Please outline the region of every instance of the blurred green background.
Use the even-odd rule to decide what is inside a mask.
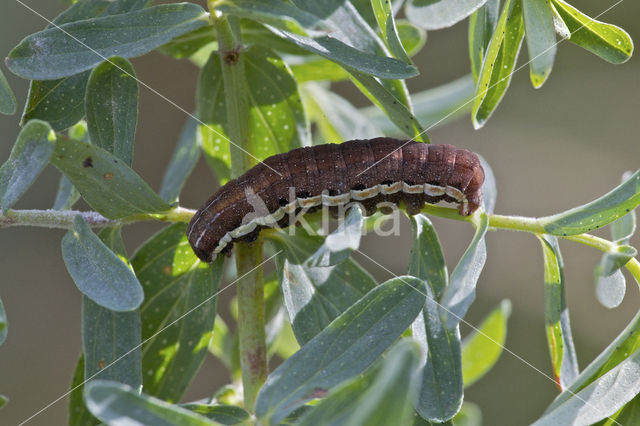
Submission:
[[[429,132],[435,143],[451,143],[481,153],[494,168],[498,184],[497,213],[536,216],[555,213],[591,200],[616,186],[623,172],[640,167],[640,59],[637,55],[624,65],[614,66],[567,42],[561,42],[552,75],[540,91],[531,88],[527,67],[516,73],[505,99],[484,129],[473,131],[468,115]],[[11,400],[0,412],[0,424],[17,424],[66,393],[80,350],[80,295],[63,266],[59,243],[64,231],[35,228],[0,229],[0,292],[9,320],[9,336],[0,350],[0,392]],[[513,307],[506,347],[521,359],[505,351],[496,367],[485,378],[467,390],[464,399],[481,404],[486,425],[526,424],[538,417],[557,392],[552,380],[544,331],[542,288],[543,276],[540,243],[530,235],[502,231],[487,235],[488,259],[478,285],[477,300],[466,319],[474,325],[505,297],[511,299]],[[612,340],[636,312],[640,302],[636,282],[628,282],[628,293],[622,305],[613,311],[602,307],[594,297],[593,268],[601,253],[569,242],[561,242],[566,267],[567,297],[580,365],[582,369]],[[141,88],[140,113],[133,167],[157,190],[185,117],[183,113],[145,88]],[[446,30],[430,33],[427,45],[417,59],[421,75],[407,82],[413,92],[442,84],[468,73],[467,21]],[[187,61],[177,61],[155,53],[133,60],[139,78],[185,109],[193,110],[197,69]],[[14,0],[5,0],[0,8],[0,54],[5,55],[25,36],[46,26],[44,20]],[[366,237],[364,252],[397,274],[406,272],[411,239],[406,222],[401,237]],[[451,270],[472,236],[470,226],[434,218]],[[50,166],[15,208],[47,208],[53,204],[59,173]],[[222,366],[209,356],[184,400],[209,396],[228,378]],[[202,162],[198,166],[182,194],[181,205],[195,209],[215,188],[211,174]],[[640,3],[624,0],[599,19],[624,27],[636,41],[640,40]],[[0,161],[6,160],[19,129],[19,114],[11,117],[0,116]],[[34,425],[65,424],[67,402],[65,397],[28,423]],[[161,226],[154,224],[141,224],[125,228],[125,236],[130,252]],[[25,0],[26,4],[51,20],[63,8],[62,1]],[[614,4],[614,0],[574,0],[570,3],[594,17]],[[27,94],[26,81],[7,75],[21,106]],[[359,106],[368,104],[354,88],[342,83],[337,88]],[[380,280],[391,278],[384,270],[360,256],[360,262]],[[223,311],[233,291],[226,292],[219,305]],[[631,243],[637,246],[640,240],[636,235]],[[524,46],[520,63],[527,57]],[[463,335],[470,329],[463,325]]]

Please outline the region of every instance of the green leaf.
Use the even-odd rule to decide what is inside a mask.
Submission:
[[[636,395],[633,400],[626,404],[617,412],[597,424],[597,426],[629,425],[632,425],[640,423],[640,396]]]
[[[612,239],[619,244],[629,244],[630,239],[636,229],[636,214],[633,210],[622,217],[611,223],[611,231]],[[631,177],[631,172],[625,172],[622,178],[622,183]]]
[[[348,72],[341,66],[327,59],[317,57],[317,56],[301,57],[294,62],[289,62],[293,75],[298,83],[302,83],[310,81],[316,81],[320,80],[329,81],[338,81],[347,80],[349,76]]]
[[[89,379],[97,378],[107,380],[113,380],[137,388],[142,385],[141,359],[140,343],[141,338],[140,315],[139,311],[125,312],[116,312],[105,308],[97,304],[87,297],[83,295],[82,306],[82,337],[85,369],[84,376]],[[102,242],[118,256],[128,264],[127,256],[119,226],[102,229],[98,235]]]
[[[129,215],[143,213],[155,213],[169,210],[170,206],[157,196],[149,186],[135,172],[116,157],[103,149],[91,144],[59,136],[57,140],[54,153],[51,157],[51,163],[63,172],[91,207],[106,217],[113,219],[121,218]]]
[[[605,195],[591,202],[556,215],[540,218],[546,232],[553,235],[563,236],[581,234],[601,227],[614,221],[628,213],[640,204],[640,169],[620,185]]]
[[[15,96],[9,84],[1,70],[0,71],[0,113],[7,115],[12,115],[16,112],[17,104]]]
[[[132,264],[138,278],[143,285],[146,298],[140,309],[142,324],[142,339],[145,343],[142,349],[143,383],[145,392],[168,401],[178,401],[202,364],[214,327],[217,300],[216,296],[222,276],[223,256],[211,265],[198,261],[186,239],[186,224],[174,224],[157,233],[138,250],[132,259]]]
[[[451,82],[412,95],[412,103],[415,116],[424,128],[432,128],[456,118],[468,112],[471,107],[471,101],[475,88],[473,80],[469,74]],[[372,106],[360,110],[381,129],[382,133],[388,135],[399,135],[398,127],[387,117],[383,111],[376,106]]]
[[[305,414],[298,424],[307,426],[336,424],[345,425],[389,425],[393,424],[402,425],[409,424],[412,417],[412,406],[418,391],[419,380],[417,380],[420,354],[419,345],[406,338],[392,347],[387,355],[374,367],[362,376],[358,377],[334,390]]]
[[[471,71],[475,82],[477,82],[488,45],[492,37],[497,24],[499,13],[499,0],[488,0],[485,4],[470,16],[469,21],[469,48],[471,67]]]
[[[396,20],[396,29],[403,47],[409,57],[412,57],[422,50],[427,40],[427,33],[421,28],[409,22],[410,21],[399,19],[401,20]]]
[[[84,115],[84,102],[86,87],[91,71],[87,71],[61,79],[53,80],[35,80],[31,81],[24,111],[21,120],[21,124],[33,119],[45,120],[57,131],[65,129],[77,123]]]
[[[16,74],[27,79],[39,80],[56,79],[73,75],[90,69],[111,56],[136,57],[149,52],[178,36],[207,24],[207,15],[200,6],[190,3],[178,3],[162,5],[122,14],[95,18],[68,23],[33,34],[23,40],[10,52],[6,62],[9,69]]]
[[[4,306],[1,299],[0,300],[0,345],[2,345],[6,339],[8,330],[8,325],[6,313]]]
[[[379,137],[382,133],[377,127],[376,123],[368,118],[344,98],[318,84],[309,83],[304,86],[305,108],[312,122],[317,125],[323,142],[336,142],[361,138],[365,139]]]
[[[83,350],[85,357],[85,370],[84,377],[118,381],[138,389],[142,384],[140,349],[140,315],[138,311],[126,312],[115,312],[100,306],[85,296],[83,300],[82,308],[83,318],[82,322]]]
[[[537,426],[567,424],[592,424],[615,413],[640,392],[640,350],[636,350],[629,357],[569,398],[558,404],[532,425]]]
[[[371,275],[349,256],[352,250],[357,249],[362,231],[362,214],[360,208],[351,208],[345,221],[332,233],[325,238],[310,235],[302,229],[296,229],[295,235],[289,235],[284,231],[271,234],[268,238],[272,240],[278,249],[284,251],[285,255],[276,258],[278,277],[283,293],[284,301],[296,338],[300,344],[304,344],[319,333],[331,322],[376,286],[376,282]]]
[[[57,131],[65,129],[78,122],[84,115],[84,101],[87,82],[91,71],[87,71],[57,80],[31,80],[27,100],[21,121],[24,123],[32,119],[40,119],[49,123]],[[151,1],[147,0],[128,0],[115,2],[110,0],[85,0],[76,3],[56,18],[52,23],[59,26],[68,23],[97,17],[124,13],[145,7]],[[48,29],[54,26],[49,24]]]
[[[0,207],[3,214],[16,203],[36,179],[48,163],[54,149],[56,137],[50,126],[46,122],[35,120],[28,123],[21,131],[8,159],[0,168]]]
[[[423,354],[420,392],[415,408],[422,417],[430,421],[441,422],[451,419],[458,411],[462,403],[463,393],[463,386],[461,362],[461,343],[459,329],[456,322],[450,330],[446,325],[446,318],[439,306],[439,302],[446,290],[448,279],[446,265],[437,234],[429,219],[419,214],[410,217],[414,237],[409,266],[409,274],[424,280],[427,285],[427,301],[421,313],[412,325],[413,338],[421,345]]]
[[[424,129],[407,106],[376,79],[366,74],[353,69],[347,68],[352,76],[352,80],[363,94],[374,104],[383,111],[388,118],[405,134],[418,141],[430,142],[426,134]]]
[[[386,0],[372,0],[371,3],[382,37],[387,47],[393,56],[398,59],[410,63],[411,62],[400,40],[390,2]]]
[[[574,43],[599,56],[603,59],[611,63],[618,64],[626,62],[631,56],[634,48],[632,39],[626,31],[614,25],[603,23],[589,17],[562,0],[552,0],[556,10],[564,22],[571,33],[569,40]]]
[[[241,374],[238,347],[238,339],[228,327],[222,318],[218,315],[215,319],[212,339],[209,343],[208,347],[208,351],[222,362],[234,378],[239,378]]]
[[[84,382],[84,355],[81,355],[76,365],[70,387],[68,410],[68,422],[69,426],[90,426],[99,425],[101,422],[92,415],[86,406],[83,398]]]
[[[564,266],[556,237],[544,235],[539,237],[542,246],[544,258],[544,287],[546,332],[548,344],[555,381],[559,389],[564,390],[575,380],[579,373],[577,357],[573,343],[568,310],[566,306],[564,276],[563,272]]]
[[[549,76],[553,65],[556,52],[556,41],[551,0],[522,0],[525,31],[530,61],[530,76],[532,84],[536,88],[541,87]]]
[[[638,313],[629,323],[625,328],[609,345],[605,350],[596,357],[580,374],[567,389],[564,390],[552,403],[544,413],[549,413],[574,396],[577,392],[604,375],[630,356],[628,355],[634,353],[640,348],[640,313]]]
[[[80,194],[65,175],[61,175],[57,192],[53,207],[54,210],[70,210],[73,206],[80,198]],[[72,139],[81,140],[90,143],[86,122],[81,120],[69,129],[68,134]]]
[[[133,159],[133,147],[138,115],[138,94],[139,90],[136,76],[132,64],[126,59],[119,57],[114,57],[98,65],[92,72],[88,83],[85,101],[85,106],[89,136],[93,144],[98,146],[113,154],[131,167]]]
[[[138,392],[129,386],[112,381],[96,380],[87,384],[84,392],[84,396],[87,406],[96,417],[109,424],[141,424],[163,426],[179,425],[186,426],[210,426],[216,424],[204,417],[180,407]]]
[[[502,99],[510,83],[524,35],[524,29],[521,0],[506,0],[496,27],[486,52],[477,82],[475,99],[472,110],[472,118],[475,129],[481,128],[488,120]]]
[[[479,156],[480,161],[484,171],[485,179],[482,186],[483,201],[483,205],[486,212],[490,214],[493,213],[495,207],[497,196],[497,186],[495,176],[493,171],[488,162],[481,156]]]
[[[187,409],[221,424],[226,425],[246,424],[250,417],[250,415],[247,411],[240,407],[236,406],[219,404],[217,405],[209,405],[194,403],[189,403],[185,404],[181,404],[180,407]]]
[[[4,395],[0,394],[0,408],[2,408],[9,402],[9,398]]]
[[[198,123],[195,119],[189,118],[185,124],[180,135],[178,142],[174,150],[171,161],[164,175],[159,194],[162,199],[169,203],[177,202],[181,191],[185,183],[200,157],[200,148],[202,145],[202,138],[198,128]]]
[[[405,7],[405,12],[410,21],[424,29],[431,30],[446,28],[451,26],[464,19],[484,4],[488,0],[408,0]]]
[[[250,152],[254,153],[256,160],[262,160],[270,156],[308,144],[307,123],[297,85],[289,68],[273,51],[263,48],[251,47],[244,53],[246,81],[249,99]],[[220,59],[217,52],[212,52],[208,61],[200,73],[197,95],[197,115],[204,124],[200,127],[206,159],[220,181],[224,183],[229,179],[231,162],[229,141],[225,127],[226,120],[226,101]]]
[[[232,3],[226,0],[216,4],[216,9],[221,12],[255,20],[264,24],[276,35],[310,52],[324,57],[341,65],[350,67],[366,74],[382,78],[396,79],[407,78],[417,75],[418,71],[414,66],[394,58],[382,56],[372,51],[372,46],[380,46],[379,41],[371,29],[350,4],[341,2],[296,2],[297,8],[289,6],[284,3],[279,4],[262,0],[237,0]],[[333,33],[331,37],[316,30],[329,30]],[[310,36],[305,35],[306,29]]]
[[[129,266],[104,244],[91,230],[88,224],[79,215],[75,217],[73,226],[62,239],[62,254],[66,267],[79,290],[85,295],[101,306],[119,312],[133,310],[140,306],[144,297],[142,288]]]
[[[441,316],[446,319],[446,327],[450,330],[464,318],[469,307],[475,298],[475,288],[486,259],[486,245],[484,237],[488,229],[489,222],[487,214],[484,212],[476,213],[476,220],[473,222],[476,229],[473,239],[451,274],[450,281],[441,299]]]
[[[415,318],[424,304],[425,287],[423,281],[410,277],[398,277],[384,283],[372,290],[340,316],[270,374],[259,394],[256,404],[256,415],[275,424],[289,413],[309,400],[324,395],[333,387],[361,373],[383,353],[407,328]]]
[[[507,321],[511,313],[511,304],[508,299],[504,299],[483,321],[475,330],[462,341],[462,369],[464,382],[464,386],[468,387],[484,376],[487,372],[491,370],[499,358],[506,341],[507,331]]]
[[[175,38],[168,43],[160,47],[158,50],[163,53],[177,59],[181,59],[190,57],[203,47],[215,41],[215,30],[213,26],[208,25],[199,28]]]

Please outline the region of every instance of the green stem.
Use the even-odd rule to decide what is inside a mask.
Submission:
[[[253,411],[258,392],[266,380],[267,370],[263,270],[261,266],[263,254],[261,239],[250,245],[242,243],[236,244],[235,254],[238,277],[243,277],[237,282],[238,311],[238,333],[245,408],[249,411]],[[234,18],[216,15],[213,0],[207,0],[217,35],[224,85],[226,105],[226,126],[227,134],[230,139],[231,173],[233,178],[237,178],[255,164],[255,156],[251,153],[249,117],[249,96],[244,63],[244,53],[238,23]]]
[[[94,211],[52,210],[8,210],[5,215],[0,214],[0,228],[19,226],[30,226],[63,229],[69,229],[73,224],[74,218],[79,214],[92,227],[102,227],[122,225],[143,221],[151,221],[178,222],[188,223],[196,211],[181,207],[177,207],[166,212],[151,214],[138,214],[132,215],[119,219],[109,219]]]

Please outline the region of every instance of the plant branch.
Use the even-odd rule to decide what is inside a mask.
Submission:
[[[130,224],[135,222],[146,221],[181,222],[188,223],[196,211],[181,207],[177,207],[166,212],[151,214],[152,213],[130,215],[119,219],[109,219],[94,211],[56,210],[8,210],[5,215],[0,214],[0,228],[20,226],[29,226],[62,229],[68,229],[72,227],[74,218],[79,214],[92,227],[103,227]]]

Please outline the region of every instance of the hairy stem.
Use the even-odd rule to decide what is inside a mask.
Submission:
[[[263,257],[261,240],[251,245],[241,243],[236,245],[235,256],[238,276],[244,277],[237,282],[237,292],[239,312],[238,325],[239,344],[245,409],[253,411],[258,392],[266,380],[267,372],[263,269],[260,265]],[[238,177],[255,164],[255,156],[251,153],[249,117],[249,95],[245,72],[244,50],[241,42],[238,21],[231,17],[216,16],[212,0],[208,2],[214,26],[216,30],[223,77],[226,105],[226,126],[227,134],[230,139],[231,163],[231,172],[233,179]]]

